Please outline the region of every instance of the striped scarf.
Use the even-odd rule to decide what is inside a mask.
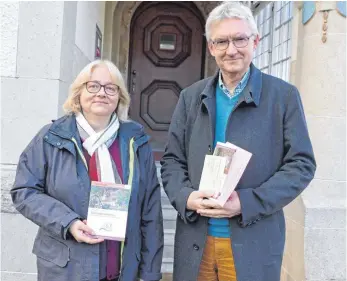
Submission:
[[[114,162],[111,157],[108,149],[117,137],[119,126],[119,121],[117,115],[115,114],[112,115],[111,120],[108,125],[105,129],[97,133],[93,129],[85,118],[82,113],[77,113],[76,118],[77,126],[80,136],[84,141],[82,145],[86,150],[90,156],[95,155],[97,172],[99,181],[113,183],[123,183],[119,175],[116,167]]]

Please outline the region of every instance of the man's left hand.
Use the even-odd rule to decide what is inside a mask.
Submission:
[[[202,216],[214,218],[230,218],[238,215],[241,214],[241,206],[240,202],[239,197],[236,191],[234,191],[228,200],[223,207],[212,201],[205,198],[201,204],[203,206],[208,209],[198,209],[196,212]]]

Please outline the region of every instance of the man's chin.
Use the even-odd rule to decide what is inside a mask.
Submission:
[[[231,73],[237,73],[242,71],[243,69],[242,65],[236,64],[234,65],[227,65],[222,69],[226,72]]]

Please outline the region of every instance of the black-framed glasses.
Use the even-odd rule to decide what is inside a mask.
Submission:
[[[90,93],[96,94],[97,93],[102,89],[100,88],[104,88],[105,93],[108,95],[113,96],[119,93],[119,86],[111,83],[103,85],[96,81],[89,81],[85,83],[87,91]]]
[[[247,46],[249,42],[249,40],[253,35],[253,34],[249,36],[235,37],[237,38],[227,39],[221,39],[211,40],[212,44],[214,45],[217,50],[221,50],[221,51],[225,50],[230,46],[228,45],[232,42],[235,47],[238,48],[243,48]]]

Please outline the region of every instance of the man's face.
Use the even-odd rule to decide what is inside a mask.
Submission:
[[[211,55],[215,57],[216,63],[223,72],[232,74],[243,73],[247,70],[250,65],[253,58],[253,53],[257,46],[259,41],[259,37],[253,34],[248,24],[245,20],[234,18],[226,19],[213,23],[210,28],[210,40],[208,44]]]

